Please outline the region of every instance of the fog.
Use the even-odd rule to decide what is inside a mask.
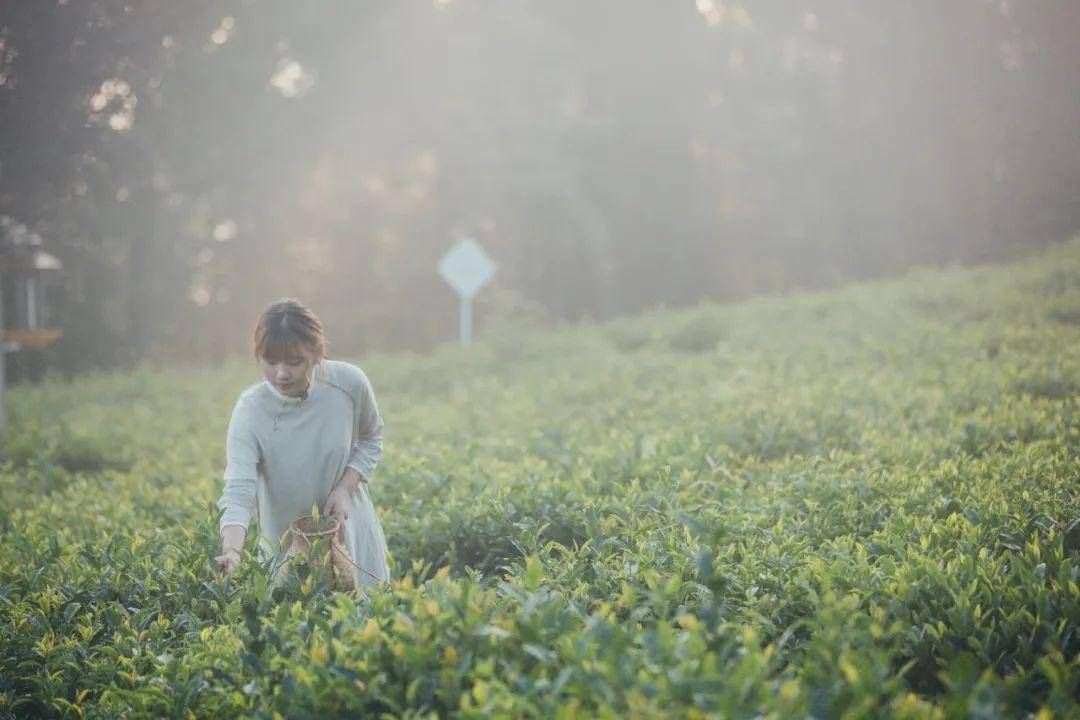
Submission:
[[[9,218],[2,243],[9,249],[34,232],[63,264],[48,289],[49,322],[64,334],[35,360],[63,372],[123,366],[139,360],[210,361],[247,352],[255,316],[273,299],[298,296],[321,316],[337,354],[429,348],[457,337],[458,301],[434,268],[457,238],[473,237],[499,265],[475,301],[476,332],[498,332],[501,323],[599,321],[652,308],[819,288],[902,273],[913,266],[993,261],[1075,235],[1080,225],[1080,6],[1075,0],[938,0],[746,2],[396,0],[392,2],[18,0],[0,5],[0,214]]]

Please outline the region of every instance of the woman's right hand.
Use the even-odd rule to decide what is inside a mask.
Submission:
[[[246,527],[239,525],[227,525],[221,529],[221,540],[222,554],[214,558],[221,568],[231,576],[236,572],[241,562],[241,552],[246,536]]]
[[[233,576],[240,565],[241,559],[239,551],[231,549],[216,557],[215,560],[224,571],[231,577]]]

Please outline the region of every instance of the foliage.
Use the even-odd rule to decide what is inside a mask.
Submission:
[[[251,368],[150,370],[14,390],[0,482],[0,717],[639,717],[1075,717],[1080,711],[1080,462],[1080,326],[1060,320],[1079,310],[1080,270],[1080,240],[1005,267],[915,273],[902,280],[674,313],[658,312],[605,327],[578,326],[420,356],[384,356],[365,362],[387,419],[387,453],[371,487],[394,556],[392,584],[382,592],[334,593],[304,564],[276,589],[268,567],[249,558],[231,582],[213,568],[224,432],[231,402],[251,378]],[[677,346],[671,339],[692,326],[724,329],[706,344]],[[53,460],[87,455],[85,468]]]
[[[0,3],[0,176],[0,212],[30,226],[65,265],[50,314],[64,336],[44,351],[48,369],[76,375],[91,367],[121,369],[138,358],[216,360],[246,350],[248,329],[268,302],[284,295],[300,296],[320,313],[339,352],[431,347],[457,334],[458,304],[434,266],[457,236],[475,236],[500,264],[492,284],[477,297],[477,328],[500,316],[571,321],[633,314],[659,303],[676,305],[809,288],[902,272],[912,264],[980,261],[1064,238],[1080,229],[1079,93],[1072,67],[1080,66],[1080,4],[1075,1],[803,0],[796,2],[614,0],[319,2],[315,0],[11,0]],[[692,329],[670,340],[691,352],[711,352],[712,344]],[[41,371],[34,355],[17,353],[7,368],[23,377]],[[1080,316],[1049,306],[1066,325]]]

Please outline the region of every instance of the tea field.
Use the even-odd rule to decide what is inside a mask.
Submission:
[[[225,431],[237,393],[259,377],[250,362],[138,369],[12,389],[0,455],[0,718],[304,717],[911,718],[1080,718],[1080,240],[996,266],[915,270],[902,278],[732,304],[657,311],[608,324],[498,329],[467,351],[449,345],[430,355],[394,354],[355,359],[371,377],[386,422],[385,455],[371,486],[392,553],[393,585],[378,593],[333,594],[313,577],[275,590],[265,567],[249,559],[232,582],[214,570]]]

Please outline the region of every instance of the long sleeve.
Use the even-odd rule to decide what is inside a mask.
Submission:
[[[220,520],[220,528],[230,525],[239,525],[247,529],[254,511],[256,503],[257,470],[258,462],[258,444],[249,426],[241,400],[238,400],[232,414],[226,440],[226,468],[224,474],[225,485],[218,505],[224,512]]]
[[[354,469],[369,481],[377,466],[382,454],[383,423],[370,382],[361,370],[359,378],[357,419],[352,450],[346,466]]]

